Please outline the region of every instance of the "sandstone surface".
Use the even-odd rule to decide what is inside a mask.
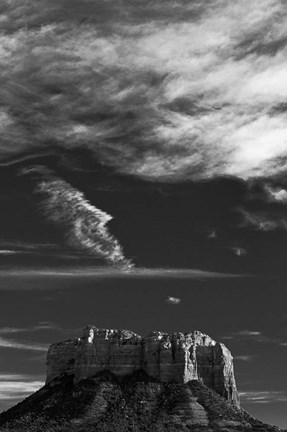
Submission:
[[[232,354],[222,343],[216,342],[206,335],[198,331],[187,333],[178,332],[174,333],[153,332],[146,337],[142,337],[131,331],[125,330],[100,329],[94,326],[88,326],[84,331],[82,337],[51,345],[48,352],[47,361],[47,385],[55,379],[67,375],[73,375],[75,383],[87,378],[96,376],[98,373],[106,371],[118,377],[125,377],[137,371],[143,371],[150,377],[162,383],[175,383],[184,384],[196,379],[215,391],[236,406],[240,405],[234,375]]]

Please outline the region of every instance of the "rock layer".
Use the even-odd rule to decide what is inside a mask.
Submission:
[[[93,326],[89,326],[85,329],[82,337],[51,345],[48,352],[47,361],[47,384],[55,379],[64,375],[73,375],[76,383],[83,379],[95,376],[100,372],[107,371],[118,377],[122,377],[130,375],[134,372],[142,370],[150,377],[164,383],[186,383],[192,380],[198,380],[222,396],[235,405],[239,407],[239,399],[236,387],[233,368],[233,359],[230,352],[223,344],[215,342],[208,336],[197,331],[186,333],[175,332],[171,334],[159,332],[153,332],[146,337],[142,337],[130,331],[124,330],[116,330],[100,329]]]

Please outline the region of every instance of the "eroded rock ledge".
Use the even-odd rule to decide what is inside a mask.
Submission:
[[[98,373],[106,370],[118,377],[129,375],[138,370],[142,370],[151,377],[161,382],[187,383],[192,380],[199,380],[238,407],[239,401],[234,375],[232,354],[222,343],[217,343],[208,336],[198,331],[194,331],[190,333],[171,333],[153,332],[144,338],[131,331],[123,330],[101,329],[94,326],[88,326],[84,331],[82,337],[69,340],[51,345],[47,357],[47,384],[65,374],[74,375],[74,381],[78,382],[83,379],[94,376]]]

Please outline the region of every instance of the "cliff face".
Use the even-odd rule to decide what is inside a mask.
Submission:
[[[154,332],[144,338],[130,331],[124,330],[115,330],[99,329],[93,326],[89,326],[85,329],[82,337],[51,345],[47,358],[47,384],[56,378],[66,375],[73,375],[75,383],[87,378],[92,377],[101,372],[107,371],[118,377],[124,377],[141,370],[151,377],[163,383],[186,383],[192,380],[198,380],[222,396],[235,405],[239,407],[239,400],[233,370],[233,360],[230,352],[223,344],[215,342],[208,336],[196,331],[189,333],[169,333]]]

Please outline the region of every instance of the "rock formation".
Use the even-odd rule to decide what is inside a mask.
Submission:
[[[240,408],[234,377],[232,356],[224,345],[216,342],[208,336],[196,331],[189,333],[168,333],[154,332],[146,337],[142,337],[130,331],[122,330],[106,330],[90,326],[85,329],[82,337],[55,344],[50,347],[47,360],[48,366],[47,383],[35,393],[0,415],[0,432],[42,431],[47,432],[141,432],[280,432],[280,429],[263,423],[256,419]]]
[[[47,385],[55,379],[67,375],[74,376],[74,384],[84,379],[95,376],[100,372],[107,371],[117,377],[126,377],[138,371],[143,371],[151,378],[163,383],[175,383],[184,384],[194,380],[198,380],[225,398],[235,406],[239,406],[239,399],[236,387],[233,368],[233,359],[229,350],[222,344],[216,342],[206,335],[196,331],[189,333],[176,332],[171,334],[159,332],[153,332],[146,337],[142,337],[130,331],[124,330],[115,330],[99,329],[93,326],[89,326],[85,329],[82,337],[54,344],[49,349],[47,359]]]

